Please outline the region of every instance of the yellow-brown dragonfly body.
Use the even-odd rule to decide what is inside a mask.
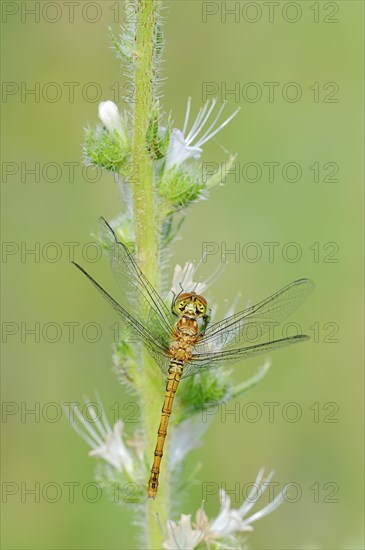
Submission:
[[[104,242],[108,249],[111,265],[118,283],[122,291],[120,304],[109,294],[80,265],[74,264],[84,274],[116,311],[131,335],[144,345],[167,378],[165,395],[151,474],[148,485],[148,497],[155,498],[157,491],[162,455],[174,398],[181,379],[220,367],[227,367],[244,359],[273,351],[289,345],[308,340],[308,336],[302,334],[276,339],[271,335],[268,341],[261,342],[262,337],[278,325],[291,314],[312,291],[315,285],[308,279],[296,280],[260,302],[210,325],[206,299],[194,293],[181,291],[173,300],[171,309],[167,305],[143,273],[127,247],[119,241],[109,224],[101,217]],[[254,340],[252,334],[256,335]]]
[[[181,315],[175,326],[172,336],[172,342],[169,351],[171,355],[171,359],[167,379],[164,403],[162,409],[161,419],[157,434],[157,442],[154,454],[154,460],[148,485],[148,497],[155,498],[157,492],[160,469],[167,429],[172,410],[174,398],[183,373],[184,364],[191,360],[193,352],[199,336],[200,329],[197,319],[207,317],[207,304],[204,298],[194,293],[180,294],[174,308],[177,315]]]

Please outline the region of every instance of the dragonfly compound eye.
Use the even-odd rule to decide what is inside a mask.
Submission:
[[[203,315],[204,315],[206,311],[206,307],[202,302],[198,301],[196,303],[196,309],[198,314]]]

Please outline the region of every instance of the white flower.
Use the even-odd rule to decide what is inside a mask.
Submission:
[[[173,167],[177,167],[190,158],[199,159],[202,153],[202,147],[206,142],[212,138],[232,120],[239,110],[239,108],[225,120],[217,126],[219,119],[226,104],[223,103],[213,121],[206,130],[202,133],[214,109],[217,102],[215,97],[211,102],[208,100],[199,111],[198,115],[189,132],[186,134],[188,127],[190,114],[191,98],[188,101],[184,125],[182,131],[178,129],[173,129],[171,133],[169,145],[166,157],[165,168],[166,172]]]
[[[216,548],[233,549],[242,549],[238,536],[244,532],[249,532],[253,530],[252,523],[264,517],[276,509],[283,500],[282,492],[278,495],[267,505],[257,512],[247,517],[248,513],[265,491],[274,473],[272,472],[264,479],[264,469],[261,469],[249,494],[240,507],[236,509],[231,509],[231,500],[222,488],[220,492],[221,509],[217,517],[210,522],[202,506],[196,513],[196,521],[192,529],[191,515],[182,515],[178,523],[171,521],[167,523],[168,538],[163,544],[164,550],[192,550],[201,542],[205,542],[209,549],[212,543]]]
[[[172,286],[170,291],[174,294],[177,295],[183,291],[186,292],[195,292],[199,294],[203,293],[206,289],[208,285],[202,282],[196,283],[193,280],[193,278],[197,270],[197,269],[192,262],[187,262],[182,268],[178,263],[175,267]]]
[[[101,121],[108,131],[113,134],[115,130],[121,138],[124,145],[128,144],[127,143],[127,136],[124,128],[122,122],[122,118],[118,108],[116,104],[112,100],[108,100],[104,102],[100,102],[98,109],[98,115]]]
[[[234,537],[236,534],[253,530],[252,523],[264,517],[276,509],[282,503],[283,499],[282,493],[276,496],[273,501],[257,512],[247,517],[248,513],[265,491],[274,473],[273,471],[263,480],[264,469],[261,469],[248,496],[241,506],[237,509],[231,509],[231,500],[223,489],[220,490],[220,496],[221,508],[219,514],[213,521],[209,523],[209,527],[205,531],[205,538],[213,540],[220,538]]]
[[[86,420],[83,415],[77,407],[75,409],[76,416],[80,423],[81,427],[76,423],[75,419],[70,423],[76,432],[85,440],[92,449],[88,455],[103,459],[120,472],[124,469],[129,476],[133,473],[133,460],[131,454],[124,444],[122,437],[122,433],[124,424],[121,420],[117,421],[112,429],[106,416],[104,408],[98,398],[99,412],[95,408],[85,397],[85,402],[88,406],[87,412],[90,417],[90,421]]]
[[[163,542],[162,547],[166,550],[193,550],[202,538],[203,532],[199,530],[192,529],[191,522],[191,515],[186,515],[182,514],[179,522],[177,523],[173,521],[168,521],[167,525],[168,539]]]
[[[194,282],[193,279],[204,260],[205,256],[202,257],[196,266],[191,262],[186,262],[183,268],[178,263],[175,267],[171,291],[175,296],[182,292],[194,292],[197,294],[203,294],[207,288],[216,282],[223,272],[225,268],[225,264],[220,264],[214,272],[203,282]]]
[[[199,159],[203,151],[200,147],[196,146],[191,147],[188,140],[184,138],[183,133],[179,129],[175,128],[171,130],[169,146],[166,157],[165,171],[167,171],[174,166],[178,166],[190,158]]]
[[[120,472],[124,468],[129,475],[133,472],[133,463],[132,458],[128,450],[125,446],[122,439],[123,423],[120,419],[115,424],[112,431],[108,431],[105,435],[103,444],[89,452],[89,455],[102,458],[113,466]]]

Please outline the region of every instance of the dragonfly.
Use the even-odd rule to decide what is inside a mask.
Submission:
[[[118,303],[80,264],[72,262],[88,279],[118,314],[131,335],[143,344],[162,371],[166,378],[166,387],[153,462],[147,492],[148,498],[155,498],[157,494],[162,456],[175,395],[181,379],[221,367],[226,367],[245,359],[268,353],[281,348],[308,340],[309,336],[300,334],[261,342],[257,342],[274,327],[278,325],[292,313],[314,289],[314,283],[309,279],[298,279],[256,304],[214,323],[210,323],[210,312],[206,298],[194,292],[184,292],[183,287],[178,294],[174,294],[170,308],[165,302],[140,268],[134,257],[125,244],[118,239],[114,231],[105,219],[101,218],[102,237],[107,249],[112,270],[122,292]]]

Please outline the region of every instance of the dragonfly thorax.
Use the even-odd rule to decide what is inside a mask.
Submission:
[[[182,364],[190,360],[199,334],[199,328],[197,319],[186,315],[182,315],[176,324],[172,336],[172,341],[170,345],[170,351],[171,357]]]

